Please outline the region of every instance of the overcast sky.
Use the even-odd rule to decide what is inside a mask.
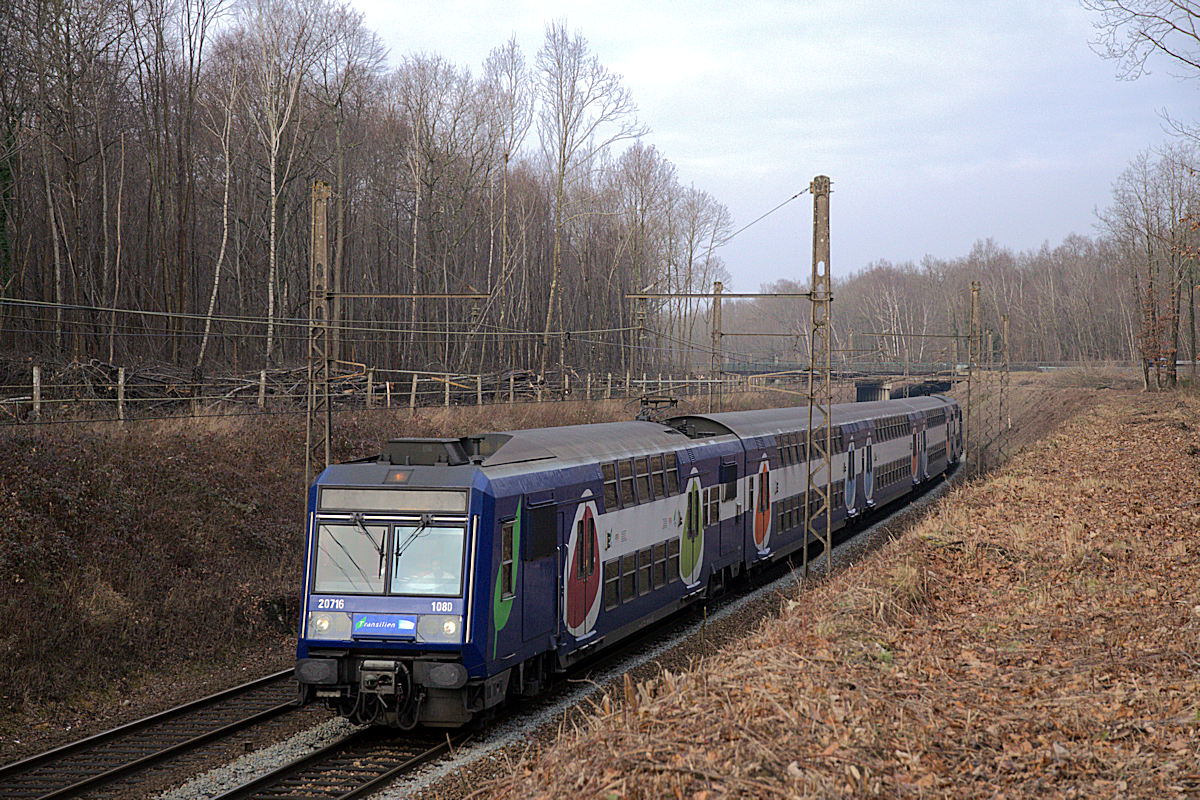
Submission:
[[[1073,0],[911,0],[902,3],[841,0],[768,0],[660,2],[541,0],[353,0],[390,49],[392,62],[411,52],[438,53],[478,74],[488,52],[515,34],[531,64],[549,19],[561,18],[584,35],[601,62],[625,78],[653,144],[677,166],[681,182],[706,190],[729,207],[738,228],[807,186],[815,174],[833,179],[831,265],[836,278],[878,259],[899,261],[966,255],[974,241],[988,237],[1017,250],[1057,244],[1068,233],[1094,234],[1095,208],[1108,204],[1114,179],[1138,152],[1167,140],[1160,112],[1196,119],[1198,82],[1177,80],[1180,70],[1165,61],[1151,62],[1155,72],[1134,82],[1117,80],[1114,66],[1089,50],[1094,18]],[[806,194],[729,242],[722,250],[736,290],[750,291],[779,278],[806,279],[811,268],[811,200]]]

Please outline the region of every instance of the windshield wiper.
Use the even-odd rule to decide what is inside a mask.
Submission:
[[[428,528],[428,522],[423,521],[405,540],[396,550],[396,558],[397,563],[409,545],[424,531]]]
[[[385,556],[383,543],[376,544],[375,540],[363,523],[361,513],[353,513],[352,519],[358,530],[369,540],[379,556],[378,565],[378,577],[382,578],[384,574],[385,562]]]

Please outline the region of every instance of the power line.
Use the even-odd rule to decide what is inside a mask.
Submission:
[[[234,324],[265,325],[272,323],[277,326],[307,328],[311,322],[304,318],[279,318],[227,316],[209,316],[184,312],[171,312],[71,304],[58,304],[53,302],[2,298],[0,305],[34,308],[73,310],[107,314],[118,313],[137,316],[202,321],[226,322]],[[348,332],[470,336],[506,336],[536,338],[544,335],[540,332],[521,331],[511,328],[504,329],[494,325],[482,325],[477,329],[438,330],[436,326],[445,326],[449,321],[408,322],[409,325],[424,324],[426,328],[390,328],[367,324],[363,325],[331,324],[331,329]],[[552,336],[583,334],[618,333],[636,330],[635,326],[582,330],[563,330],[551,331]],[[201,336],[200,331],[178,331],[178,335]],[[107,324],[104,330],[96,330],[94,335],[108,335]],[[133,326],[123,323],[123,330],[131,330]],[[294,339],[305,340],[308,336],[295,336]],[[238,334],[262,337],[266,334]],[[32,321],[37,319],[27,316],[20,318]],[[72,324],[84,324],[64,322],[64,326]]]
[[[797,199],[809,191],[809,187],[805,187],[773,208],[766,212],[728,236],[720,240],[717,245],[722,246],[738,235],[767,217],[773,214],[789,203]]]

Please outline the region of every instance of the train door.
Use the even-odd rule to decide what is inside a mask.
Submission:
[[[567,632],[577,639],[585,638],[592,634],[599,615],[602,599],[602,574],[599,536],[596,524],[597,512],[595,501],[590,491],[585,491],[582,501],[572,510],[559,513],[559,522],[563,529],[566,542],[562,550],[562,573],[565,589],[562,594],[563,613],[561,618]]]
[[[926,428],[921,431],[920,438],[920,458],[922,477],[929,478],[928,461],[928,454],[927,439],[928,429]]]
[[[947,465],[953,461],[954,457],[954,448],[952,436],[953,420],[953,414],[952,411],[946,414],[945,433],[945,440],[946,444],[945,448]]]
[[[521,593],[522,625],[523,641],[530,642],[553,633],[559,609],[557,598],[562,597],[559,589],[557,564],[559,560],[558,533],[563,514],[558,513],[555,503],[551,502],[528,508],[528,534],[521,537],[522,578]]]
[[[773,514],[772,516],[771,477],[769,457],[765,449],[762,453],[757,473],[751,483],[753,511],[753,539],[760,558],[770,553],[769,544],[772,532]]]
[[[846,461],[847,465],[846,472],[845,488],[846,506],[849,514],[853,516],[856,512],[856,455],[854,441],[850,439],[847,445]]]
[[[738,478],[741,471],[738,462],[741,458],[722,459],[719,469],[720,492],[719,533],[719,551],[722,559],[737,550],[740,543],[740,521],[737,513],[740,507],[738,495]]]
[[[864,472],[864,491],[866,504],[869,508],[874,505],[873,495],[874,485],[873,435],[872,433],[868,433],[865,448],[863,474]]]
[[[915,429],[915,424],[910,439],[910,469],[911,479],[914,484],[920,480],[919,468],[919,459],[918,448],[919,434]]]

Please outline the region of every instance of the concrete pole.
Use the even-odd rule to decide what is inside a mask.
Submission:
[[[714,295],[712,309],[712,359],[711,370],[712,378],[717,381],[714,395],[714,384],[710,383],[709,408],[710,412],[722,410],[723,367],[722,338],[722,310],[721,293],[723,289],[723,282],[714,280],[713,287]]]

